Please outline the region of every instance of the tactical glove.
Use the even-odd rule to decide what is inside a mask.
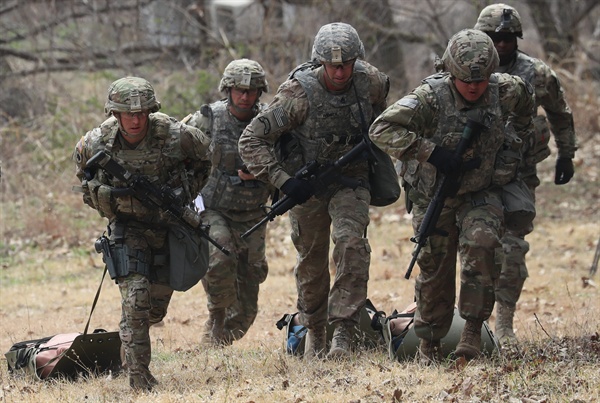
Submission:
[[[313,185],[309,182],[305,180],[294,178],[289,178],[281,187],[281,191],[290,197],[299,204],[302,204],[308,200],[314,193],[314,189]]]
[[[436,167],[436,168],[440,173],[447,174],[455,173],[461,171],[467,171],[475,169],[479,167],[481,163],[480,158],[474,158],[464,163],[463,162],[461,157],[456,155],[452,152],[442,147],[436,146],[427,161]]]
[[[557,159],[555,173],[555,184],[560,185],[568,183],[574,174],[574,166],[571,158],[562,157]]]

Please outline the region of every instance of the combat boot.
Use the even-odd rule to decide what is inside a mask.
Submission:
[[[455,353],[456,357],[464,357],[467,361],[475,358],[481,354],[481,336],[482,320],[474,320],[468,319],[466,322],[462,332],[460,341],[457,346]]]
[[[513,329],[513,320],[515,311],[515,307],[510,307],[507,305],[497,302],[497,315],[495,331],[496,335],[500,344],[507,344],[516,342],[516,336]]]
[[[425,365],[430,365],[438,363],[444,360],[441,351],[441,340],[434,340],[420,339],[419,354],[419,362]]]
[[[140,391],[151,391],[153,387],[157,385],[158,381],[153,377],[148,368],[142,368],[134,370],[130,370],[129,376],[130,386],[132,389]]]
[[[226,312],[225,308],[209,309],[209,317],[205,323],[203,337],[201,343],[206,346],[217,347],[224,345],[224,328],[226,316]]]
[[[309,327],[306,335],[306,339],[304,353],[304,358],[307,360],[319,359],[323,358],[325,352],[326,346],[326,329],[323,325],[322,327],[310,328]]]
[[[336,324],[329,353],[327,355],[327,359],[332,360],[340,360],[349,358],[351,354],[351,348],[352,338],[354,331],[354,322],[342,321]]]

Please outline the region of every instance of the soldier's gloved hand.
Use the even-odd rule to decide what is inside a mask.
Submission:
[[[574,175],[574,166],[571,158],[563,157],[557,159],[555,173],[555,184],[560,185],[568,183]]]
[[[290,197],[299,204],[302,204],[308,200],[314,193],[314,189],[313,185],[309,182],[305,180],[294,178],[289,178],[281,187],[281,191]]]
[[[439,172],[444,174],[448,174],[456,172],[460,170],[462,163],[462,157],[455,155],[452,151],[436,145],[427,161],[436,167]]]

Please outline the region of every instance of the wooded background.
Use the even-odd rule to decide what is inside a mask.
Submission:
[[[218,97],[214,83],[230,60],[241,57],[253,58],[263,65],[275,90],[292,68],[309,58],[314,35],[322,24],[335,21],[345,21],[356,27],[365,45],[368,60],[392,77],[392,100],[418,84],[419,80],[433,72],[433,57],[442,53],[448,40],[457,30],[474,26],[480,10],[494,1],[483,0],[150,0],[4,0],[0,6],[0,84],[3,90],[0,96],[1,121],[46,113],[53,100],[47,98],[53,80],[66,72],[108,72],[109,76],[144,75],[156,85],[170,79],[168,100],[179,99],[174,106],[163,102],[168,111],[194,110],[201,103]],[[517,8],[523,19],[524,39],[519,41],[520,48],[544,60],[573,80],[600,81],[600,3],[596,0],[523,0],[505,2]],[[170,78],[176,72],[193,73],[198,78],[191,89],[189,82]]]

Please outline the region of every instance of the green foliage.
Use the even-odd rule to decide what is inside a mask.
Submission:
[[[160,92],[158,92],[158,98],[162,104],[161,111],[178,119],[182,119],[190,113],[197,111],[201,105],[219,99],[217,87],[221,76],[216,73],[212,73],[207,70],[199,70],[191,77],[186,74],[178,71],[165,80],[166,87]]]

